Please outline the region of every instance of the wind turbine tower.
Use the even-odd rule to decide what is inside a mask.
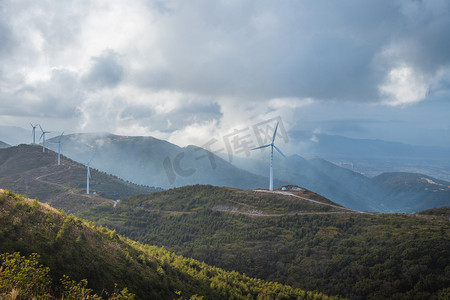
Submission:
[[[85,165],[87,168],[87,179],[86,190],[86,194],[89,194],[89,188],[90,172],[90,164],[95,154],[94,152],[94,154],[89,161]]]
[[[62,147],[61,140],[64,133],[63,131],[58,140],[58,142],[54,142],[52,143],[57,143],[58,145],[58,165],[60,165],[60,155],[62,151]]]
[[[45,135],[46,133],[50,133],[50,131],[44,131],[40,125],[39,126],[42,132],[40,139],[42,138],[43,140],[43,152],[45,152]]]
[[[287,159],[286,157],[281,151],[278,147],[276,147],[274,143],[275,141],[277,130],[279,123],[280,122],[278,122],[275,128],[272,140],[273,141],[269,144],[268,144],[258,147],[251,149],[252,150],[260,149],[265,148],[270,146],[271,147],[270,166],[270,177],[269,190],[272,191],[273,191],[273,151],[274,147],[285,159]]]
[[[32,137],[33,141],[32,143],[34,146],[35,142],[35,130],[38,125],[39,124],[33,125],[30,121],[30,125],[32,126]]]

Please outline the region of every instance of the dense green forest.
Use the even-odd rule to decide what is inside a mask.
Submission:
[[[67,214],[46,204],[6,191],[0,190],[0,257],[0,298],[27,299],[34,297],[38,299],[95,299],[99,297],[113,299],[155,299],[252,299],[334,299],[317,292],[310,292],[273,282],[256,279],[234,271],[230,272],[193,259],[180,256],[156,246],[144,245],[124,237],[109,229]]]
[[[97,207],[82,216],[114,229],[120,233],[144,243],[159,245],[177,253],[229,270],[234,270],[253,276],[284,283],[299,288],[318,291],[331,295],[339,295],[355,299],[388,298],[447,299],[450,295],[450,222],[446,219],[438,219],[420,215],[360,213],[342,210],[334,206],[320,205],[289,196],[207,186],[192,186],[144,195],[133,196],[122,200],[117,207]],[[320,200],[320,196],[304,190],[304,198]]]

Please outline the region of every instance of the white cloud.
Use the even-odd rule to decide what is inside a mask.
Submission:
[[[392,69],[389,73],[387,77],[386,83],[380,86],[380,92],[387,98],[383,102],[389,105],[402,105],[415,103],[425,99],[428,85],[424,76],[415,72],[411,67],[406,66],[402,66]]]

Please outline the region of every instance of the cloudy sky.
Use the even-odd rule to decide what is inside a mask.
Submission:
[[[42,124],[46,129],[70,132],[86,132],[105,131],[125,135],[150,135],[182,145],[192,144],[201,145],[212,138],[220,139],[225,134],[280,116],[287,131],[321,132],[359,138],[381,139],[408,143],[450,146],[450,2],[446,0],[397,0],[251,1],[237,0],[221,1],[199,0],[188,1],[116,0],[111,1],[63,0],[54,1],[0,0],[0,125],[13,125],[27,128],[30,121]]]

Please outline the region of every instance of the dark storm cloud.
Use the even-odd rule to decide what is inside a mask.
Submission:
[[[124,69],[120,62],[120,56],[112,50],[105,50],[100,56],[92,58],[92,65],[89,71],[83,80],[86,85],[91,88],[101,88],[106,87],[111,88],[116,86],[122,81],[124,74]]]
[[[387,76],[392,69],[405,64],[414,68],[415,72],[434,76],[442,66],[448,66],[450,60],[449,39],[444,37],[449,33],[450,20],[448,3],[441,1],[305,1],[275,3],[267,1],[228,2],[224,3],[197,1],[195,6],[190,3],[178,3],[172,13],[158,17],[164,31],[160,43],[165,63],[164,68],[147,68],[148,84],[157,88],[166,88],[211,95],[224,95],[254,98],[291,97],[342,100],[379,101],[379,86],[385,82]],[[150,80],[162,72],[164,80]]]

